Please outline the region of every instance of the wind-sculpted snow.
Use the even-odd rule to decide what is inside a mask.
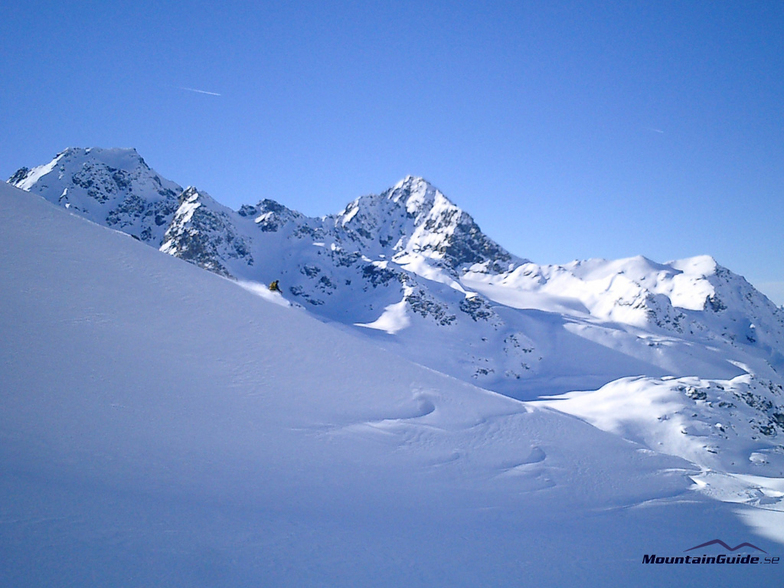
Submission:
[[[719,472],[658,450],[643,430],[635,443],[552,409],[517,401],[416,365],[368,341],[375,335],[388,346],[396,337],[379,330],[324,324],[271,292],[260,297],[232,282],[88,222],[7,185],[0,185],[0,464],[0,584],[11,586],[93,585],[168,586],[350,585],[419,586],[620,585],[661,586],[663,574],[639,563],[644,553],[681,551],[721,536],[734,546],[746,541],[772,554],[783,549],[781,512],[763,510],[775,494],[766,486],[757,501],[737,501]],[[559,346],[589,339],[569,329],[588,325],[542,310],[521,312],[485,297],[486,306],[472,304],[462,323],[435,327],[456,334],[451,348],[437,349],[428,329],[435,319],[413,314],[407,332],[417,330],[432,355],[462,352],[461,329],[514,323],[516,331],[500,340],[518,360],[546,374],[545,357],[557,357]],[[720,385],[730,386],[737,418],[729,411],[729,425],[750,417],[757,423],[738,430],[739,447],[749,447],[747,477],[777,462],[773,443],[752,445],[742,435],[759,434],[777,418],[773,377],[728,380],[678,380],[680,403],[715,403],[695,411],[709,419],[719,414]],[[666,582],[720,586],[771,583],[781,575],[772,567],[748,570],[732,569],[666,570]],[[451,285],[377,264],[376,289],[396,295],[426,283],[433,301],[457,309],[466,296]],[[346,258],[326,240],[318,245],[303,237],[299,246],[312,260]],[[178,205],[180,219],[212,205],[195,190]],[[490,368],[497,366],[489,340],[487,349],[469,348]],[[296,267],[303,280],[321,276],[306,263]],[[283,223],[277,231],[258,231],[289,240],[292,227]],[[353,284],[353,294],[374,289],[370,279]],[[232,276],[245,261],[240,257],[226,260]],[[344,265],[361,275],[369,260]],[[590,342],[597,354],[613,352],[610,346]],[[695,478],[713,498],[692,491]],[[245,221],[255,229],[253,213]]]
[[[780,383],[744,374],[730,380],[706,380],[694,377],[670,378],[636,377],[617,380],[595,391],[571,393],[537,403],[579,416],[598,427],[644,445],[652,450],[682,457],[701,467],[703,472],[695,478],[700,490],[721,500],[758,505],[770,510],[784,511],[784,388]]]

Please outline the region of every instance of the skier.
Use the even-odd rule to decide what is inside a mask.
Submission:
[[[274,280],[274,281],[270,283],[269,288],[270,291],[275,292],[280,292],[279,284],[279,280]]]

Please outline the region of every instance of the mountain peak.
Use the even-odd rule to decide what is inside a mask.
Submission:
[[[89,148],[73,147],[68,147],[55,156],[55,161],[64,162],[79,160],[88,160],[102,163],[113,168],[129,171],[139,167],[149,170],[149,167],[141,156],[140,156],[135,148],[103,148],[93,147]]]
[[[509,270],[509,263],[520,262],[481,232],[473,218],[452,202],[438,189],[423,178],[409,175],[382,194],[363,196],[353,201],[335,217],[335,226],[347,241],[360,243],[363,251],[370,256],[382,255],[412,262],[416,258],[426,258],[449,271],[458,273],[468,267],[483,263],[489,272]]]
[[[409,175],[385,193],[387,199],[395,203],[404,205],[409,214],[428,213],[437,201],[441,201],[446,206],[459,210],[456,206],[434,186],[423,178]]]
[[[416,186],[423,185],[427,187],[433,188],[433,185],[424,178],[420,176],[407,175],[406,177],[402,179],[393,186],[392,191],[396,190],[400,188],[406,188],[410,189]]]
[[[179,195],[178,200],[181,205],[185,203],[193,204],[200,203],[206,203],[212,205],[222,206],[210,195],[207,192],[200,190],[194,186],[189,186]]]
[[[21,189],[35,193],[55,204],[62,206],[92,220],[124,231],[148,243],[159,245],[165,230],[177,206],[177,197],[183,191],[180,186],[162,177],[149,167],[134,148],[114,148],[110,149],[70,147],[57,154],[49,163],[32,168],[20,168],[8,182]]]
[[[161,192],[160,196],[170,196],[169,192],[173,192],[176,197],[183,189],[176,184],[164,179],[152,170],[134,148],[94,148],[68,147],[56,155],[49,163],[32,168],[21,168],[9,179],[9,183],[24,190],[35,191],[51,201],[50,193],[55,187],[60,191],[55,195],[59,198],[63,190],[67,188],[71,190],[83,188],[89,196],[104,202],[121,193],[127,192],[133,187],[138,192],[139,186],[130,186],[133,182],[154,183]],[[45,176],[47,181],[41,181]]]

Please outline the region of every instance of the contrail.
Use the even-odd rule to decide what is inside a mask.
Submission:
[[[647,130],[658,133],[663,134],[665,134],[666,133],[662,130],[655,128],[650,127],[646,127],[647,129]]]
[[[193,88],[183,87],[176,87],[180,89],[193,92],[203,94],[214,96],[222,96],[222,94],[203,90]]]

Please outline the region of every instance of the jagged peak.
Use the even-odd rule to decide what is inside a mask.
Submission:
[[[305,218],[305,215],[286,206],[275,200],[267,198],[262,198],[255,204],[243,204],[236,212],[243,217],[254,217],[260,214],[272,213],[278,215],[290,216],[293,218]]]
[[[230,210],[221,204],[205,191],[201,190],[194,186],[189,186],[184,189],[178,198],[180,205],[187,204],[208,204],[210,208],[217,210],[224,211]]]
[[[332,219],[336,227],[343,227],[349,230],[358,227],[359,233],[364,234],[364,230],[383,225],[388,221],[397,218],[395,222],[400,223],[400,216],[408,218],[414,224],[409,230],[409,236],[413,236],[414,232],[421,230],[428,232],[439,227],[443,229],[447,224],[452,226],[458,222],[473,224],[473,219],[451,201],[439,190],[422,178],[409,175],[391,188],[380,194],[364,195],[352,201],[339,213],[326,218]],[[405,225],[398,223],[398,228]]]
[[[428,187],[434,188],[434,186],[424,178],[420,176],[407,175],[407,176],[398,182],[393,186],[391,190],[394,191],[403,188],[410,188],[417,185],[424,185]]]
[[[178,199],[180,203],[186,203],[184,202],[192,203],[204,198],[205,194],[203,194],[194,186],[187,186],[180,195]]]
[[[487,262],[497,271],[495,262],[516,262],[520,261],[484,235],[471,216],[451,201],[437,188],[422,177],[409,175],[382,194],[363,196],[349,203],[334,219],[334,227],[341,231],[346,231],[351,239],[383,248],[391,246],[398,253],[404,251],[428,257],[454,270],[461,266],[475,265]]]

